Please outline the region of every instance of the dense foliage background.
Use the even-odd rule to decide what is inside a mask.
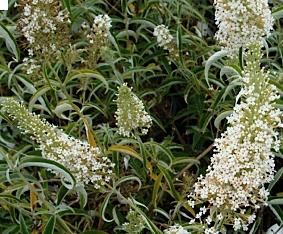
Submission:
[[[130,209],[136,211],[135,216],[142,216],[146,228],[140,233],[158,233],[176,222],[186,225],[195,212],[186,202],[186,198],[199,174],[203,174],[208,166],[213,142],[225,129],[226,125],[224,120],[233,108],[241,84],[238,80],[242,66],[241,61],[232,61],[227,59],[214,39],[215,30],[213,0],[123,0],[119,1],[103,0],[61,0],[62,8],[69,12],[70,22],[58,32],[62,37],[59,54],[47,53],[37,58],[40,63],[39,69],[28,75],[23,60],[28,54],[28,43],[20,32],[19,20],[22,16],[22,6],[14,7],[16,0],[10,0],[9,10],[1,12],[0,35],[0,96],[12,96],[24,102],[29,111],[35,112],[70,135],[99,146],[105,155],[115,163],[112,181],[105,188],[97,190],[90,184],[84,187],[66,188],[59,178],[45,168],[57,167],[51,162],[40,161],[41,153],[36,143],[28,136],[23,134],[5,113],[1,113],[0,158],[0,233],[125,233],[122,224],[129,221],[126,217]],[[117,93],[118,87],[125,83],[134,88],[133,92],[142,100],[153,120],[153,124],[147,135],[127,138],[118,134],[115,117]],[[283,6],[281,1],[272,1],[271,4],[276,27],[268,39],[262,64],[279,74],[279,79],[271,80],[283,92],[283,70],[283,37],[282,28]],[[283,224],[283,200],[282,179],[283,171],[282,154],[278,154],[276,160],[277,173],[274,182],[270,186],[271,193],[269,205],[260,211],[251,233],[261,233],[274,223]],[[92,23],[94,16],[107,13],[112,20],[109,39],[103,46],[89,44],[85,32],[80,28],[83,22]],[[177,55],[173,57],[158,44],[153,34],[154,27],[161,24],[167,25],[173,36],[177,51]],[[282,98],[277,105],[282,108]]]

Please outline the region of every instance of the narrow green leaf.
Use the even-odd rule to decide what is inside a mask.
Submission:
[[[157,206],[157,201],[159,188],[161,187],[161,183],[163,176],[163,175],[164,174],[160,173],[154,183],[154,185],[152,193],[152,197],[151,201],[155,209]]]
[[[283,212],[279,205],[269,205],[269,207],[273,213],[280,223],[280,225],[283,225]]]
[[[21,213],[20,212],[19,218],[20,222],[20,226],[21,234],[29,234],[28,228],[23,217]]]
[[[40,97],[51,89],[49,86],[45,86],[40,88],[37,90],[38,91],[34,93],[29,102],[28,109],[31,113],[33,107],[36,102]]]
[[[69,189],[70,189],[74,187],[76,183],[74,176],[72,175],[70,171],[60,164],[54,161],[46,159],[39,157],[25,157],[24,159],[20,161],[20,163],[19,168],[32,167],[32,166],[41,167],[47,168],[55,171],[58,172],[64,176],[65,178],[70,184],[62,183]]]
[[[133,18],[135,19],[131,19],[129,23],[130,24],[139,24],[145,27],[152,28],[152,29],[156,27],[156,24],[154,22],[147,19],[141,18]]]
[[[14,54],[16,61],[18,62],[20,58],[20,53],[16,43],[16,41],[12,34],[9,31],[1,22],[0,25],[0,37],[4,39],[7,47],[10,52]]]
[[[109,41],[113,44],[116,49],[116,50],[121,57],[121,54],[119,44],[116,37],[113,33],[110,32],[109,37]]]
[[[209,77],[208,79],[209,71],[210,67],[217,62],[217,61],[226,56],[230,53],[229,52],[225,50],[220,50],[222,51],[219,51],[215,53],[210,57],[209,58],[206,62],[205,65],[205,78],[208,85],[209,87]]]
[[[54,232],[55,225],[56,221],[56,216],[54,215],[52,215],[49,219],[43,231],[43,234],[53,234]]]
[[[108,193],[103,202],[100,208],[100,212],[102,219],[106,222],[110,222],[114,221],[114,219],[110,219],[112,220],[106,218],[105,213],[106,213],[106,209],[110,200],[111,196],[112,196],[113,192],[109,192],[111,193]]]
[[[66,85],[71,81],[75,79],[88,78],[97,79],[101,81],[105,86],[106,90],[106,92],[108,91],[109,87],[107,80],[103,77],[103,75],[96,71],[85,69],[87,70],[76,70],[75,73],[72,74],[68,76],[65,80],[63,84],[64,86]]]
[[[134,180],[134,181],[138,182],[139,185],[138,190],[141,188],[142,184],[141,180],[136,176],[131,175],[129,176],[125,176],[121,178],[117,181],[114,183],[113,187],[117,187],[121,184],[125,182]]]
[[[60,102],[56,107],[53,112],[60,118],[63,119],[71,121],[71,119],[67,117],[67,116],[63,114],[63,112],[68,111],[72,111],[74,108],[67,102],[69,101],[62,101],[64,102]]]
[[[222,120],[226,119],[226,117],[230,116],[232,114],[233,110],[228,110],[230,111],[226,111],[218,115],[214,122],[214,126],[218,129],[220,128],[220,124]]]
[[[16,203],[14,202],[20,202],[22,201],[14,196],[6,194],[0,194],[0,200],[1,198],[4,199],[8,199],[15,200],[12,202]]]
[[[81,186],[76,186],[75,189],[76,190],[78,194],[80,199],[79,204],[80,202],[80,208],[82,209],[86,206],[88,199],[88,195],[84,187],[80,185]]]
[[[141,161],[143,161],[143,159],[135,150],[128,146],[124,145],[113,145],[108,148],[109,151],[124,153],[129,155],[140,160]]]
[[[146,142],[145,145],[149,145],[152,146],[160,152],[164,153],[164,155],[166,155],[170,162],[169,165],[170,168],[172,166],[172,162],[174,157],[170,150],[162,145],[157,143],[158,142],[151,141],[150,142]]]
[[[175,201],[179,201],[180,200],[180,196],[176,190],[175,188],[171,177],[167,170],[166,170],[161,167],[159,167],[160,170],[164,176],[168,185],[170,190],[169,191],[172,196],[177,200]]]
[[[279,7],[273,10],[272,15],[276,20],[278,20],[282,18],[283,18],[283,5],[281,5],[283,4],[279,5]]]
[[[283,167],[278,171],[277,172],[274,177],[273,181],[269,184],[268,189],[270,192],[271,190],[274,186],[279,180],[283,175]]]
[[[241,75],[234,67],[228,66],[224,66],[221,68],[220,75],[221,80],[225,74],[228,78],[232,78],[236,79],[241,77]]]
[[[71,18],[72,18],[71,4],[71,1],[69,0],[63,0],[63,3],[65,7],[66,7],[70,14]]]
[[[88,143],[91,145],[89,146],[96,147],[97,147],[97,145],[95,137],[93,130],[88,121],[86,118],[83,118],[83,120],[86,132]]]
[[[167,219],[170,220],[170,216],[167,212],[160,208],[157,208],[152,211],[162,215]]]
[[[66,195],[67,195],[69,190],[64,186],[61,186],[57,194],[56,204],[59,205],[62,201]]]
[[[275,205],[283,205],[283,198],[276,198],[274,199],[273,199],[269,201],[268,200],[268,204]]]
[[[256,221],[253,225],[249,233],[250,234],[255,234],[257,231],[261,223],[262,219],[261,217],[258,217]]]
[[[178,158],[174,158],[173,161],[172,165],[182,164],[186,164],[193,163],[198,164],[200,163],[199,160],[195,159],[197,158],[189,157],[176,157]]]

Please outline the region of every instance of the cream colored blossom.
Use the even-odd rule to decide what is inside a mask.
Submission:
[[[157,39],[158,44],[159,46],[165,48],[163,49],[168,49],[168,45],[173,41],[173,36],[171,35],[169,30],[168,27],[162,24],[162,25],[155,26],[153,34]]]
[[[157,39],[158,46],[163,48],[164,50],[168,50],[169,52],[169,56],[174,60],[178,59],[179,55],[179,52],[175,42],[174,43],[173,37],[170,33],[168,27],[162,24],[155,27],[154,30],[153,34]]]
[[[146,226],[145,222],[143,218],[138,212],[131,210],[130,210],[127,215],[126,218],[128,222],[123,223],[122,228],[126,233],[131,234],[138,234],[142,233],[143,230]]]
[[[262,45],[264,40],[264,36],[269,36],[273,26],[273,19],[268,4],[268,0],[223,0],[214,0],[214,4],[216,9],[215,15],[216,23],[218,27],[218,30],[215,36],[220,43],[223,47],[223,49],[227,49],[231,50],[235,49],[239,49],[240,47],[247,48],[249,45],[258,43]]]
[[[174,226],[170,226],[170,227],[164,230],[164,234],[190,234],[190,232],[189,232],[185,229],[179,224],[175,224]]]
[[[108,38],[110,31],[112,19],[107,15],[97,15],[99,16],[95,16],[92,27],[90,30],[89,34],[87,36],[88,39],[91,44],[98,43],[100,44],[103,43],[105,44]],[[86,28],[90,29],[84,23],[81,27]]]
[[[113,165],[109,159],[105,156],[104,156],[99,148],[90,146],[87,142],[79,140],[64,133],[56,127],[43,120],[41,120],[39,116],[28,112],[24,106],[16,101],[12,98],[5,98],[1,100],[2,111],[6,112],[11,117],[18,123],[18,127],[26,134],[30,135],[32,139],[37,142],[44,158],[58,162],[67,168],[74,176],[77,182],[78,183],[84,185],[92,183],[96,189],[97,189],[109,182],[111,178]]]
[[[141,134],[147,134],[148,130],[152,124],[152,120],[148,113],[145,110],[145,108],[141,100],[132,92],[132,88],[127,87],[127,83],[125,83],[119,87],[118,93],[118,97],[116,101],[117,103],[117,109],[115,117],[117,121],[118,130],[120,134],[127,137],[134,136],[138,133]]]
[[[247,63],[243,72],[243,76],[242,80],[244,84],[237,98],[241,101],[235,105],[233,112],[227,119],[229,126],[225,132],[219,138],[215,140],[215,150],[205,176],[200,176],[197,183],[194,186],[194,191],[189,197],[189,204],[194,205],[197,203],[206,202],[208,203],[207,209],[213,210],[213,213],[209,213],[210,219],[207,223],[206,213],[201,210],[195,216],[199,220],[205,219],[208,227],[210,227],[211,220],[214,220],[214,228],[220,223],[233,225],[235,231],[240,229],[247,231],[248,225],[254,222],[255,218],[255,213],[261,206],[265,205],[269,194],[264,185],[271,182],[274,176],[274,151],[278,151],[280,145],[279,134],[275,129],[282,126],[282,112],[273,105],[274,101],[280,98],[276,90],[276,86],[269,84],[269,73],[260,68],[260,63],[261,55],[259,47],[247,53]]]
[[[24,62],[27,67],[27,73],[31,74],[38,68],[41,63],[54,58],[54,57],[62,47],[69,43],[69,32],[68,23],[70,22],[69,17],[67,12],[61,9],[60,1],[50,0],[20,0],[19,3],[22,13],[17,23],[17,28],[27,41],[26,45],[28,52],[28,56]]]
[[[88,44],[85,48],[86,55],[83,61],[83,62],[87,68],[91,69],[95,69],[100,59],[105,60],[105,58],[109,57],[113,58],[113,56],[111,56],[111,48],[107,45],[109,44],[110,30],[112,26],[111,24],[112,22],[111,18],[106,14],[102,15],[98,15],[94,17],[92,24],[90,24],[86,21],[81,24],[82,33],[84,34],[88,42]]]

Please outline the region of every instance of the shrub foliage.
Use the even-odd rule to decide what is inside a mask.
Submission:
[[[282,30],[283,6],[281,1],[257,1],[236,0],[234,5],[226,0],[195,0],[9,0],[9,10],[0,13],[0,181],[0,232],[4,234],[69,233],[96,234],[119,233],[154,233],[177,234],[200,233],[261,233],[275,223],[283,227],[282,154],[282,109],[283,79]]]

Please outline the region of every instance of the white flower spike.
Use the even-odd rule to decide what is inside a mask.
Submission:
[[[224,49],[232,50],[236,49],[237,50],[242,47],[246,48],[253,44],[258,44],[262,45],[264,40],[264,36],[269,36],[273,26],[273,19],[268,4],[268,0],[214,0],[214,4],[216,9],[215,15],[216,23],[218,27],[218,30],[215,36]]]
[[[127,83],[125,83],[119,87],[118,93],[117,104],[117,109],[115,117],[117,121],[117,125],[119,129],[119,134],[120,134],[126,137],[135,136],[136,133],[139,133],[143,135],[147,133],[152,124],[152,120],[148,113],[145,110],[145,108],[141,100],[132,92],[132,88],[127,87]]]

